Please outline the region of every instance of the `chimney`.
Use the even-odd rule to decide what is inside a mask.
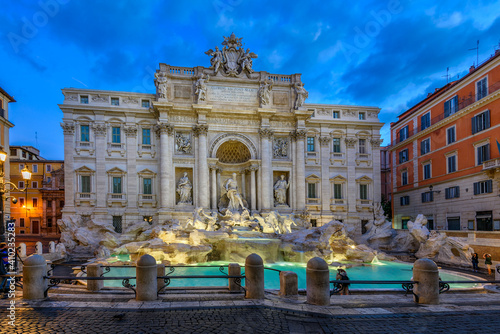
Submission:
[[[435,88],[435,92],[437,92],[439,89],[440,88]]]
[[[469,69],[469,73],[473,72],[475,70],[475,66],[473,65],[471,65]]]
[[[428,93],[427,97],[431,96],[433,93]]]

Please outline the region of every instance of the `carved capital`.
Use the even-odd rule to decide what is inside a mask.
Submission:
[[[350,148],[354,148],[356,144],[357,140],[358,139],[352,138],[345,138],[345,142],[347,147]]]
[[[204,124],[200,125],[193,126],[193,132],[195,137],[197,137],[201,135],[205,135],[206,136],[208,132],[208,125],[202,125]]]
[[[124,131],[127,137],[135,137],[137,134],[137,127],[135,126],[126,126],[125,128],[124,126]]]
[[[94,123],[94,124],[92,127],[94,132],[96,136],[101,136],[99,137],[106,136],[107,126],[106,124],[102,123]]]
[[[160,122],[158,122],[155,128],[157,135],[168,134],[168,135],[172,135],[174,131],[174,129],[172,125],[168,123]]]
[[[75,130],[75,126],[74,123],[70,123],[64,122],[65,123],[60,123],[61,126],[65,135],[69,135],[74,134]]]
[[[295,137],[297,140],[301,140],[305,139],[307,135],[307,131],[305,130],[296,130],[295,133]]]
[[[330,142],[331,138],[332,137],[328,137],[327,136],[323,137],[319,137],[320,146],[328,146]]]
[[[248,168],[246,169],[250,172],[256,172],[259,168],[259,166],[257,165],[253,165]]]
[[[273,131],[269,129],[265,128],[261,128],[259,131],[261,138],[268,138],[268,139],[272,138],[273,135]]]
[[[372,146],[372,148],[376,148],[380,146],[383,142],[383,139],[373,139],[371,140],[370,141],[370,142]]]

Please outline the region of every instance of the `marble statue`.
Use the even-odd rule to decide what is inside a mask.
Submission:
[[[184,172],[183,177],[181,177],[177,185],[177,192],[179,195],[180,200],[179,198],[178,204],[192,204],[192,199],[191,195],[192,187],[191,183],[187,175],[187,172]]]
[[[247,73],[252,73],[253,71],[252,67],[253,63],[252,58],[257,58],[257,55],[249,50],[243,51],[243,49],[239,49],[241,50],[241,54],[238,63],[241,64],[241,70],[243,71],[245,70],[249,72]]]
[[[285,175],[281,175],[279,180],[275,183],[274,188],[275,201],[275,205],[286,205],[286,197],[287,189],[289,188],[289,184],[285,179]]]
[[[288,139],[286,138],[275,138],[274,143],[273,150],[273,154],[274,158],[284,158],[288,157]]]
[[[207,89],[207,85],[206,84],[209,80],[209,75],[205,75],[201,74],[195,84],[195,94],[197,95],[198,101],[198,102],[202,102],[206,100]]]
[[[227,192],[226,194],[229,200],[228,209],[231,211],[236,211],[240,208],[245,209],[242,198],[239,192],[238,193],[238,188],[236,180],[236,173],[233,173],[233,174],[232,178],[227,179],[224,185],[224,187]]]
[[[156,87],[157,97],[163,99],[167,99],[167,88],[168,78],[167,78],[165,73],[161,72],[157,72],[156,74],[155,72],[155,83]]]
[[[300,108],[303,104],[306,98],[308,98],[308,93],[304,88],[304,84],[300,83],[297,83],[294,85],[297,97],[296,96],[295,108],[296,110]]]
[[[265,106],[270,105],[270,98],[272,87],[272,82],[266,80],[260,83],[259,95],[260,103],[261,107]]]
[[[204,53],[212,57],[210,61],[211,65],[211,67],[209,67],[214,69],[214,72],[216,75],[223,61],[223,57],[222,53],[216,45],[214,52],[212,49],[210,49]]]
[[[175,138],[176,151],[182,153],[191,153],[192,148],[189,136],[181,133],[176,133]]]

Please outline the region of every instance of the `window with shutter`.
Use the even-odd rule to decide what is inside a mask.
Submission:
[[[447,129],[447,144],[450,144],[456,141],[455,130],[455,126],[454,126]]]
[[[487,96],[488,92],[487,91],[487,78],[483,78],[483,79],[479,81],[476,83],[477,89],[477,100],[479,100]]]

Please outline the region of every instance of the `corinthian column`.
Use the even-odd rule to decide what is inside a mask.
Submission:
[[[305,210],[305,196],[306,192],[305,187],[305,140],[307,133],[305,130],[298,130],[295,132],[296,138],[296,152],[297,176],[296,180],[297,184],[296,190],[297,196],[297,205],[296,209],[299,211]]]
[[[199,194],[198,198],[199,200],[199,206],[205,209],[209,209],[209,172],[207,158],[207,139],[208,125],[198,125],[193,127],[194,136],[198,138],[198,142],[197,146],[198,152],[198,159],[195,161],[198,165],[198,176],[199,184],[196,188]]]
[[[123,127],[126,137],[127,166],[127,194],[127,208],[136,208],[137,204],[138,189],[137,178],[137,128],[135,125]]]
[[[320,145],[321,163],[321,198],[322,208],[323,214],[328,214],[330,210],[330,201],[331,196],[330,191],[329,170],[330,162],[330,150],[329,146],[331,138],[328,136],[319,138]]]
[[[105,159],[106,147],[107,149],[106,140],[107,126],[103,123],[95,123],[93,127],[95,138],[96,172],[96,178],[95,182],[96,186],[95,190],[96,192],[96,207],[102,209],[106,208],[106,196],[108,192],[107,185]],[[69,191],[65,187],[65,192]],[[103,212],[108,210],[102,210]]]
[[[269,211],[272,206],[271,203],[272,198],[271,194],[272,184],[272,168],[271,159],[272,159],[270,147],[270,141],[272,137],[273,133],[270,129],[264,128],[259,131],[261,138],[261,162],[262,160],[261,177],[262,181],[261,183],[262,205],[261,211]]]
[[[170,124],[159,122],[156,128],[157,133],[160,137],[160,205],[161,211],[165,211],[172,207],[169,205],[172,201],[172,199],[175,194],[174,186],[171,182],[170,176],[173,163],[172,162],[172,150],[169,146],[169,137],[173,132],[173,128]]]
[[[65,159],[64,168],[65,196],[65,202],[66,204],[62,211],[71,214],[71,211],[74,211],[75,194],[81,190],[75,188],[74,153],[75,151],[74,146],[75,140],[74,135],[75,131],[75,127],[74,123],[63,122],[61,125],[64,135],[64,155]]]
[[[251,178],[250,182],[251,188],[250,201],[251,199],[251,211],[252,213],[256,211],[256,177],[255,175],[258,168],[258,166],[253,166],[249,168]]]

